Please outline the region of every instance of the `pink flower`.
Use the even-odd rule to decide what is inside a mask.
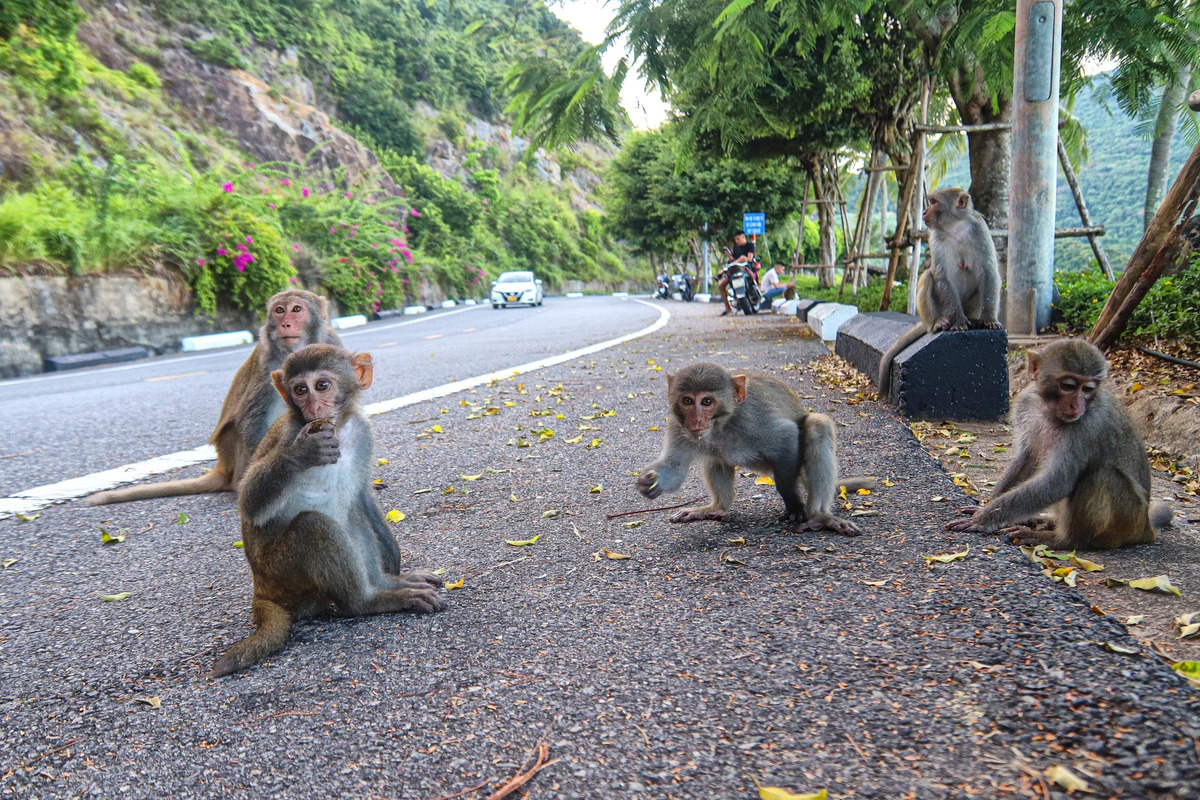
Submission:
[[[246,236],[245,240],[247,244],[252,244],[253,240],[251,236]]]
[[[234,184],[231,182],[227,182],[222,185],[223,192],[228,193],[234,193]]]
[[[295,251],[299,251],[301,246],[297,243],[293,243],[293,250]]]
[[[289,279],[289,281],[291,284],[295,284],[297,283],[297,279],[294,277],[293,277]]]
[[[412,208],[410,212],[412,217],[416,218],[420,216],[419,212],[418,211],[416,207]]]
[[[401,228],[403,233],[409,233],[410,231],[407,225],[406,225]]]
[[[283,178],[278,184],[285,187],[290,187],[291,183],[290,178]]]
[[[347,191],[345,194],[346,199],[352,199],[353,196],[351,192]]]
[[[199,266],[204,266],[206,265],[206,261],[202,258],[198,258],[197,257],[196,262]]]
[[[332,234],[334,234],[336,229],[335,226],[331,226],[329,229],[329,233]]]
[[[305,198],[309,197],[310,191],[307,187],[303,187],[302,190],[302,196]]]
[[[273,211],[276,210],[276,204],[272,203],[268,203],[268,205],[269,209]]]
[[[218,248],[217,252],[218,256],[226,256],[227,252],[225,248]]]

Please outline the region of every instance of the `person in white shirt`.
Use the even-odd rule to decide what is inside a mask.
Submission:
[[[779,264],[775,264],[763,276],[761,280],[761,288],[763,296],[762,308],[770,308],[771,304],[771,300],[784,294],[787,289],[790,285],[781,281],[779,272],[783,265]]]

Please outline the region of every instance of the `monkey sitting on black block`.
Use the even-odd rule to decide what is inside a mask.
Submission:
[[[242,517],[243,546],[254,580],[253,616],[257,631],[222,654],[209,676],[218,677],[242,670],[278,650],[284,644],[293,621],[332,609],[343,617],[404,611],[435,612],[447,607],[435,589],[443,584],[434,573],[422,571],[399,574],[400,552],[369,486],[374,436],[357,398],[373,381],[371,356],[351,353],[331,345],[317,344],[296,350],[270,377],[289,410],[274,423],[260,444],[238,488],[238,504]]]
[[[799,531],[827,530],[846,535],[858,535],[862,531],[852,523],[832,515],[838,483],[834,425],[828,416],[806,411],[794,391],[784,382],[763,373],[733,375],[717,364],[700,361],[668,377],[668,397],[671,409],[666,438],[660,458],[643,470],[636,484],[642,495],[652,499],[665,492],[675,492],[683,485],[692,462],[701,459],[712,502],[705,506],[680,510],[669,519],[677,523],[725,519],[735,494],[734,470],[739,464],[772,477],[785,505],[783,519],[801,523]],[[797,486],[804,486],[808,497],[802,501]]]
[[[1042,542],[1056,548],[1105,549],[1155,541],[1156,532],[1171,523],[1172,511],[1164,502],[1150,502],[1151,478],[1145,447],[1124,409],[1103,387],[1109,366],[1100,350],[1083,339],[1058,340],[1028,355],[1028,374],[1033,382],[1019,394],[1012,411],[1015,453],[986,505],[961,509],[972,517],[947,523],[948,530],[994,533],[998,531],[1025,543]],[[1033,522],[1036,515],[1052,506],[1056,507],[1046,528]]]

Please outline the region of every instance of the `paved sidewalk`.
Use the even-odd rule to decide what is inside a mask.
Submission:
[[[223,649],[249,631],[250,583],[231,497],[195,497],[93,509],[75,503],[46,510],[37,526],[0,521],[0,558],[20,559],[1,573],[0,797],[441,798],[481,784],[480,798],[517,774],[539,740],[555,760],[524,786],[537,798],[729,798],[757,796],[751,777],[798,793],[828,788],[830,798],[1065,798],[1043,771],[1059,764],[1088,782],[1098,798],[1200,798],[1200,696],[1152,656],[1112,653],[1105,643],[1137,648],[1120,623],[1091,611],[1075,591],[1046,579],[1015,548],[988,538],[942,530],[964,497],[888,408],[819,383],[804,365],[827,351],[791,319],[716,317],[715,307],[673,302],[671,323],[659,333],[587,359],[376,418],[382,503],[408,515],[394,529],[413,566],[445,567],[447,581],[464,580],[444,614],[301,622],[282,652],[249,672],[213,683],[202,676]],[[843,475],[876,474],[894,484],[854,500],[864,537],[790,533],[773,520],[781,505],[773,488],[739,476],[739,497],[728,522],[672,526],[663,512],[605,520],[605,514],[646,508],[630,474],[652,460],[660,447],[667,372],[699,359],[776,372],[838,422]],[[130,534],[123,544],[101,546],[95,532],[104,519]],[[970,546],[964,561],[928,566],[924,556]],[[704,494],[696,473],[682,492],[661,506]],[[100,603],[98,594],[132,592],[123,602]],[[538,535],[532,547],[506,545]]]

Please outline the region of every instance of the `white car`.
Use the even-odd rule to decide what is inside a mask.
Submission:
[[[524,304],[532,306],[541,306],[543,301],[542,281],[535,278],[534,273],[530,271],[514,271],[502,273],[494,283],[491,292],[491,303],[494,309],[497,309],[516,304]]]

